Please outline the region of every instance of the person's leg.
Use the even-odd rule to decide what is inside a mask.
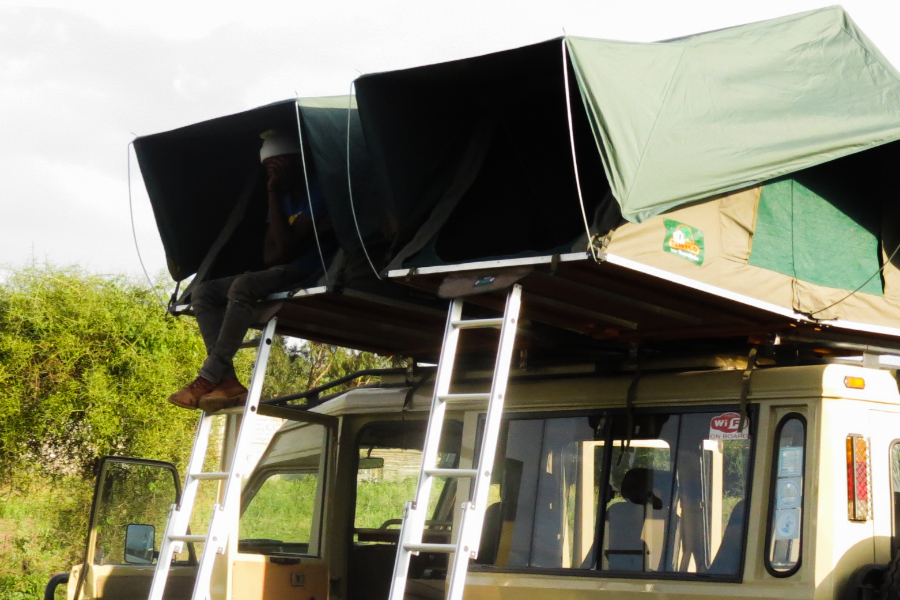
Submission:
[[[289,265],[271,268],[265,271],[244,274],[235,278],[228,292],[227,306],[214,347],[208,350],[208,356],[200,371],[200,376],[216,383],[233,372],[233,358],[253,320],[256,304],[272,293],[286,291],[290,289],[309,275],[307,270]]]
[[[208,351],[208,355],[196,379],[169,397],[169,402],[183,408],[199,408],[210,411],[238,404],[246,397],[246,390],[234,375],[233,358],[253,320],[256,303],[274,292],[290,290],[310,274],[305,270],[290,266],[286,266],[229,278],[230,284],[227,290],[224,314],[221,305],[221,291],[216,285],[200,293],[195,300],[201,306],[197,315]],[[210,400],[207,405],[202,404],[204,399]]]
[[[202,283],[191,293],[191,303],[208,355],[213,351],[219,336],[224,320],[228,299],[228,292],[238,275]],[[234,375],[233,368],[222,376]]]

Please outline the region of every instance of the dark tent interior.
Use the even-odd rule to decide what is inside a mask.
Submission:
[[[262,240],[265,232],[267,204],[265,171],[259,161],[260,133],[272,129],[297,133],[296,101],[289,100],[170,131],[139,138],[134,142],[138,160],[153,208],[173,279],[179,281],[195,273],[231,218],[240,219],[219,250],[206,279],[262,269]],[[338,241],[346,251],[360,247],[359,235],[350,216],[347,177],[347,99],[336,98],[331,102],[308,101],[327,106],[307,106],[302,99],[300,109],[307,169],[312,176],[317,176],[332,215],[348,215],[347,219],[333,218]],[[380,206],[370,172],[370,166],[356,110],[349,113],[354,198],[366,198],[365,208],[357,212],[363,235],[370,242],[379,217],[364,211],[378,211]],[[245,194],[249,194],[245,208],[238,205]]]
[[[467,262],[493,257],[531,256],[567,252],[586,231],[577,192],[570,139],[563,68],[562,39],[471,59],[387,73],[364,76],[356,81],[362,124],[379,180],[384,187],[388,222],[393,244],[390,254],[394,267]],[[585,209],[590,220],[610,190],[571,66],[568,65],[574,136]]]

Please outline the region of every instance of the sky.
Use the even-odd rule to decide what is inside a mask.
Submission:
[[[148,271],[154,276],[165,272],[165,257],[136,161],[128,158],[128,144],[137,136],[160,132],[292,97],[346,94],[358,75],[463,58],[542,41],[564,34],[642,42],[667,39],[819,8],[827,3],[803,0],[738,2],[731,0],[547,0],[543,2],[479,0],[397,0],[258,2],[87,2],[76,0],[11,4],[0,0],[0,274],[32,262],[80,266],[94,273],[142,276],[129,213],[133,206],[136,237]],[[847,0],[842,6],[894,65],[900,66],[900,40],[895,31],[900,19],[900,3],[895,0]],[[129,161],[132,197],[129,203]]]

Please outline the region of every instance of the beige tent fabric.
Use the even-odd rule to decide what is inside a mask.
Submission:
[[[714,198],[709,201],[674,210],[654,217],[640,224],[627,223],[615,231],[607,251],[611,254],[623,257],[691,279],[783,307],[802,314],[811,314],[816,320],[842,320],[891,327],[900,327],[900,270],[891,263],[884,269],[885,293],[883,297],[858,293],[830,308],[823,309],[847,296],[849,291],[820,286],[769,270],[748,264],[752,243],[761,188],[757,186]],[[663,250],[667,234],[666,219],[690,226],[703,233],[704,255],[702,265]]]

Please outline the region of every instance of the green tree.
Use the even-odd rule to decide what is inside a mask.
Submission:
[[[203,346],[192,320],[167,317],[152,290],[123,278],[107,278],[87,274],[77,268],[30,267],[13,274],[0,289],[0,474],[27,473],[37,469],[53,474],[90,474],[99,457],[106,454],[135,455],[181,463],[198,415],[169,406],[164,399],[177,386],[190,379],[203,356]]]
[[[157,290],[123,277],[100,277],[72,267],[34,266],[17,271],[0,284],[0,599],[39,598],[50,574],[67,570],[81,560],[93,485],[93,468],[103,454],[170,460],[183,471],[199,413],[170,406],[165,400],[170,393],[195,377],[205,353],[194,319],[169,317],[159,304]],[[300,392],[360,369],[398,365],[398,360],[310,342],[288,342],[277,336],[272,349],[263,396],[270,397]],[[255,352],[243,349],[236,358],[236,369],[247,382]]]
[[[263,397],[268,398],[288,395],[308,390],[360,370],[406,366],[401,357],[384,357],[373,354],[315,342],[301,341],[290,345],[280,336],[276,336],[270,358],[266,381],[263,390]],[[335,392],[371,382],[375,378],[366,377],[345,384],[325,393]],[[243,369],[249,373],[249,365],[244,365],[241,360]]]

